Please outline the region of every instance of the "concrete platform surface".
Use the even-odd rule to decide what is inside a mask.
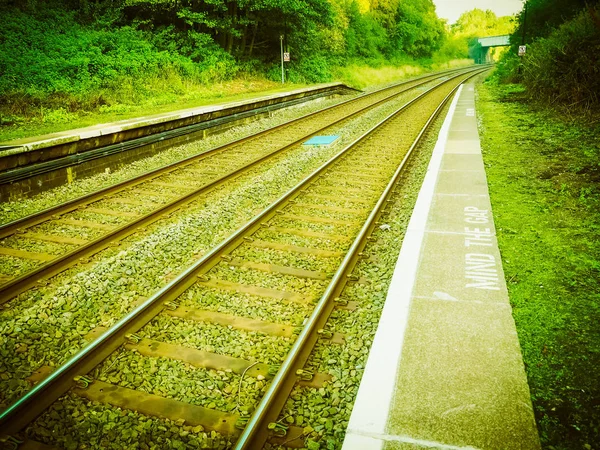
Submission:
[[[53,146],[107,135],[142,127],[149,126],[229,109],[234,109],[240,106],[255,103],[275,100],[297,95],[309,95],[315,91],[331,88],[348,88],[340,82],[320,84],[290,91],[264,95],[257,93],[255,97],[233,102],[225,102],[146,116],[101,124],[39,136],[24,138],[0,143],[0,150],[5,149],[3,154],[12,154],[45,148]]]
[[[347,431],[343,450],[398,449],[539,449],[540,445],[514,321],[512,317],[496,238],[476,122],[473,81],[461,87],[454,99],[441,131],[407,231]]]

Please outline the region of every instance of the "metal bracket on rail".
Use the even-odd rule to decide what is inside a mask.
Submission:
[[[351,275],[347,275],[347,281],[350,283],[357,283],[363,285],[369,284],[369,280],[366,278],[361,276],[355,275],[349,274]]]
[[[333,336],[333,332],[329,330],[325,329],[319,329],[317,332],[318,335],[323,338],[327,339],[331,339]]]
[[[348,305],[348,301],[349,300],[338,297],[335,297],[333,300],[337,307],[338,306],[346,306]]]
[[[241,430],[243,430],[246,426],[248,422],[250,417],[249,416],[247,417],[239,417],[235,423],[235,428]]]
[[[24,443],[24,441],[20,440],[13,436],[9,435],[5,436],[0,437],[0,443],[6,444],[10,444],[11,445],[10,450],[17,450],[20,445]],[[10,447],[5,447],[8,448]]]
[[[164,305],[166,309],[171,311],[175,311],[179,306],[177,302],[167,301],[169,302],[165,302]]]
[[[139,335],[135,334],[131,333],[133,334],[129,334],[125,335],[125,339],[126,338],[128,343],[131,344],[138,344],[141,340],[142,339]]]
[[[287,433],[288,427],[282,424],[276,422],[272,422],[268,424],[268,429],[272,431],[275,436],[280,437],[284,437]]]
[[[314,376],[314,372],[304,369],[297,369],[295,373],[302,381],[308,381],[312,380]]]
[[[87,389],[89,386],[93,381],[93,379],[91,379],[85,376],[76,376],[72,379],[74,380],[78,388],[83,389]]]

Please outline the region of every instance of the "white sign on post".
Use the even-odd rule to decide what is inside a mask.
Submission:
[[[520,45],[518,49],[518,56],[524,56],[526,53],[526,45]]]
[[[290,60],[290,53],[288,52],[284,52],[283,55],[283,59],[285,62],[289,62]]]

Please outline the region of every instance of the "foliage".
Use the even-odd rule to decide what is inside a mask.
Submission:
[[[455,59],[464,58],[468,56],[469,52],[468,39],[452,34],[446,34],[439,49],[433,55],[435,60],[443,61],[447,61]]]
[[[594,23],[588,11],[582,11],[578,16],[560,26],[546,38],[541,38],[529,47],[528,52],[523,59],[523,83],[531,93],[535,93],[536,98],[541,99],[551,104],[560,104],[587,109],[600,105],[600,26]]]
[[[528,0],[526,7],[518,16],[518,27],[511,37],[512,46],[511,52],[505,55],[496,79],[506,82],[523,82],[531,98],[549,104],[566,106],[567,108],[586,109],[597,108],[600,102],[600,56],[600,8],[593,4],[598,4],[599,0]],[[527,43],[527,52],[521,59],[516,56],[518,44]]]
[[[497,81],[501,81],[507,83],[520,83],[522,79],[522,74],[519,68],[522,62],[515,52],[509,52],[504,54],[496,66],[496,69],[492,75],[492,78]]]
[[[23,115],[54,123],[66,122],[81,111],[119,111],[144,101],[154,105],[160,105],[186,95],[191,85],[219,83],[235,78],[258,75],[274,80],[280,79],[280,48],[291,53],[291,61],[286,64],[287,78],[293,82],[322,82],[332,80],[335,67],[365,64],[369,67],[444,64],[467,56],[465,41],[450,34],[436,14],[432,0],[93,0],[0,0],[0,74],[0,124],[23,122]]]
[[[0,81],[0,95],[13,94],[22,94],[33,97],[63,94],[82,97],[91,92],[108,87],[117,88],[125,78],[136,84],[151,76],[163,77],[173,73],[182,78],[202,77],[207,82],[214,81],[233,76],[232,58],[214,44],[202,46],[202,53],[188,56],[165,50],[159,50],[143,31],[126,26],[110,30],[85,27],[73,20],[75,13],[58,9],[49,9],[34,15],[13,8],[10,14],[1,14],[0,25],[4,31],[0,51],[0,71],[4,74]]]
[[[392,33],[392,43],[401,48],[409,55],[418,58],[431,57],[432,53],[439,48],[444,34],[444,26],[442,21],[437,17],[432,0],[414,0],[411,2],[399,2],[394,17],[396,26]]]
[[[451,26],[452,33],[456,36],[460,36],[469,38],[476,37],[496,36],[510,34],[514,27],[513,20],[510,16],[497,17],[491,10],[484,11],[477,8],[470,11],[463,13],[459,18],[456,23]]]
[[[598,4],[599,0],[527,0],[527,13],[523,10],[518,15],[517,19],[518,25],[513,35],[513,42],[515,46],[520,44],[525,33],[525,44],[530,43],[540,38],[549,36],[555,28],[575,17],[578,13],[587,7]]]
[[[376,18],[375,14],[371,12],[361,14],[359,4],[353,0],[344,5],[344,11],[348,24],[344,37],[346,42],[347,50],[347,56],[350,58],[358,58],[375,60],[381,59],[386,51],[388,42],[386,30]]]

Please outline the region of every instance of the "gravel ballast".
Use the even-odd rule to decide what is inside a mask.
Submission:
[[[255,213],[264,207],[284,189],[291,185],[366,129],[366,120],[373,122],[388,114],[392,107],[388,105],[372,112],[367,119],[353,121],[342,128],[343,140],[328,149],[302,149],[273,164],[268,170],[242,177],[232,185],[209,194],[199,209],[191,208],[149,229],[148,236],[127,241],[124,249],[112,249],[112,255],[79,274],[59,277],[61,284],[54,283],[42,296],[39,291],[24,295],[0,315],[0,328],[4,331],[0,339],[17,346],[17,338],[31,334],[31,329],[42,327],[38,318],[57,326],[43,329],[38,337],[42,344],[31,338],[31,346],[38,349],[31,354],[40,356],[22,358],[16,357],[15,371],[25,375],[45,363],[58,364],[84,344],[83,335],[96,325],[109,326],[135,304],[140,295],[149,295],[165,283],[165,276],[176,273],[210,248],[247,219],[249,213]],[[351,410],[348,406],[348,393],[356,390],[366,353],[391,275],[384,265],[375,269],[361,269],[363,262],[355,269],[369,279],[375,279],[376,292],[382,293],[381,305],[373,301],[373,294],[369,292],[357,295],[361,312],[336,311],[331,324],[341,330],[360,328],[361,321],[367,321],[373,330],[366,328],[360,337],[348,337],[349,349],[327,346],[309,363],[325,372],[336,371],[333,385],[338,391],[318,391],[311,401],[298,400],[302,406],[301,423],[314,430],[306,434],[314,441],[337,441]],[[204,326],[201,333],[196,331],[197,325],[181,320],[172,330],[173,319],[163,322],[160,316],[143,332],[154,339],[158,336],[172,342],[268,363],[278,363],[287,350],[281,339],[260,338],[265,346],[258,346],[250,333],[236,332],[236,348],[222,337],[218,327]],[[296,325],[306,313],[279,305],[274,307],[266,302],[255,307],[248,315]],[[193,295],[193,303],[197,307],[198,299],[210,309],[248,314],[246,309],[222,294],[199,288]],[[409,220],[405,216],[378,233],[384,238],[394,237],[381,250],[385,254],[399,249],[405,223]],[[270,276],[251,270],[236,270],[232,281],[265,280],[273,287],[286,287],[285,276]],[[264,262],[290,264],[280,252],[264,249],[252,249],[254,261],[260,254]],[[315,423],[310,404],[323,404],[315,398],[331,398],[334,404],[315,410],[321,415]],[[315,258],[315,264],[306,269],[330,272],[336,265],[324,267],[320,259]],[[317,226],[315,230],[344,234],[351,230]],[[87,409],[90,402],[68,397],[65,401]],[[156,372],[167,371],[173,362],[156,361]],[[131,365],[131,356],[115,361],[116,368]],[[333,250],[348,245],[330,240],[327,244]],[[297,288],[303,290],[320,282],[310,280]],[[18,383],[13,393],[22,393],[28,387]],[[79,330],[67,329],[67,323],[77,321]],[[348,207],[348,202],[323,202],[330,205]],[[216,436],[216,445],[226,445],[226,439]],[[299,399],[310,389],[303,389],[294,395]],[[284,416],[287,423],[294,414],[291,409]],[[294,245],[302,245],[302,239],[290,238]],[[334,213],[340,220],[348,217],[343,213]],[[383,258],[388,264],[395,263],[395,258]],[[176,364],[178,373],[187,373]],[[400,99],[394,106],[404,103],[407,99]],[[134,365],[146,368],[146,362]],[[316,216],[320,211],[316,209],[310,212]],[[402,197],[402,202],[405,209],[407,199]],[[113,411],[108,407],[102,407],[103,411]],[[200,383],[213,382],[208,378]],[[159,388],[150,386],[154,393]],[[6,380],[14,386],[15,380]],[[280,219],[277,226],[284,226]]]

